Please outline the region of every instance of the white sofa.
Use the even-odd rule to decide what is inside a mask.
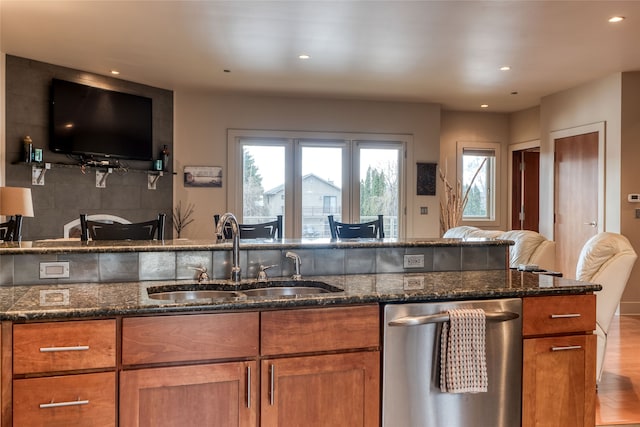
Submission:
[[[599,384],[602,375],[602,371],[609,327],[618,306],[629,276],[637,258],[637,254],[626,237],[616,233],[604,232],[598,234],[587,241],[581,251],[576,270],[576,279],[602,285],[602,290],[596,293],[596,327],[597,343],[596,380]]]
[[[545,270],[555,271],[555,259],[556,247],[555,242],[547,239],[542,235],[534,231],[528,230],[514,230],[510,231],[494,230],[486,230],[471,226],[458,226],[445,231],[444,238],[458,238],[462,239],[477,238],[482,238],[506,240],[510,240],[514,242],[509,251],[510,267],[515,268],[522,264],[534,264]]]

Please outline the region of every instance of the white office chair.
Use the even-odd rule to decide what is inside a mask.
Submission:
[[[618,306],[632,269],[637,258],[637,254],[626,237],[616,233],[604,232],[598,234],[587,241],[580,253],[576,271],[576,279],[602,285],[602,290],[596,293],[596,325],[597,347],[596,381],[600,383],[609,327]]]

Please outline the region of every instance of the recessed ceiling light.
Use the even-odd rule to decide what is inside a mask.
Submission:
[[[110,71],[112,75],[119,75],[120,73],[120,72],[116,70],[112,70]]]
[[[309,56],[311,55],[306,54],[302,54],[298,56],[298,58],[304,60],[312,58]]]
[[[613,23],[617,23],[622,21],[626,18],[622,16],[614,16],[610,18],[609,17],[608,22]]]
[[[487,108],[490,106],[487,104],[481,104],[480,107],[483,108]]]
[[[511,67],[509,66],[504,66],[500,67],[500,70],[503,71],[507,71],[511,70]]]

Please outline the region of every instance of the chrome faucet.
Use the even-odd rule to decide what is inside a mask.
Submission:
[[[239,259],[239,226],[236,217],[231,213],[224,213],[219,220],[216,229],[216,234],[218,239],[224,239],[224,229],[226,224],[229,223],[231,227],[232,237],[232,264],[230,280],[238,284],[241,280],[241,269]]]
[[[292,279],[295,280],[301,280],[302,278],[300,271],[301,260],[299,256],[296,253],[289,251],[284,255],[288,258],[289,258],[293,259],[294,263],[294,274],[292,275]]]
[[[201,283],[209,280],[209,277],[207,272],[207,268],[203,266],[199,267],[194,267],[193,269],[197,271],[198,271],[197,279],[198,283]]]

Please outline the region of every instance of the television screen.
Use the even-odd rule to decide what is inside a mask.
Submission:
[[[152,160],[152,102],[150,98],[102,89],[57,79],[52,79],[51,93],[50,150],[60,153],[138,160]]]

